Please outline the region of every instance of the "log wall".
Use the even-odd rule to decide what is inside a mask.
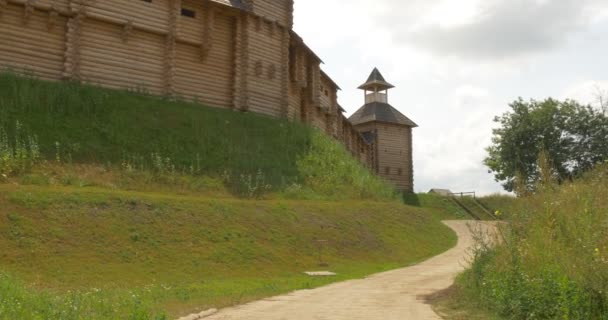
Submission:
[[[62,78],[66,37],[67,18],[56,13],[52,13],[36,10],[32,7],[28,8],[24,6],[12,4],[8,4],[0,9],[0,67],[10,68],[17,72],[33,73],[41,79],[50,80],[58,80]]]
[[[80,42],[80,79],[86,82],[107,87],[122,88],[128,88],[158,95],[163,93],[163,62],[165,42],[163,36],[134,29],[127,36],[123,28],[119,25],[88,18],[83,24]]]
[[[209,24],[202,17],[197,19],[183,17],[179,20],[183,22],[178,29],[178,41],[176,47],[174,85],[176,94],[181,97],[185,97],[214,106],[230,108],[234,107],[234,89],[233,85],[235,81],[234,73],[235,59],[235,40],[237,18],[215,11],[206,15],[206,19],[212,20]],[[213,40],[204,40],[204,32],[213,32]],[[214,45],[205,45],[204,41],[212,41]],[[202,31],[208,27],[210,31]]]
[[[217,107],[232,108],[305,122],[320,129],[345,144],[353,155],[369,166],[370,148],[339,110],[337,102],[337,86],[320,68],[320,60],[291,29],[293,22],[293,0],[253,0],[253,13],[239,10],[207,0],[0,0],[0,68],[9,68],[17,72],[27,72],[45,80],[72,79],[111,88],[139,90],[146,93],[184,98]]]
[[[253,0],[253,12],[257,15],[278,23],[291,29],[293,22],[293,0]]]
[[[283,116],[283,111],[280,106],[284,101],[283,91],[281,93],[283,76],[282,71],[284,67],[280,64],[284,60],[282,48],[285,40],[282,28],[273,23],[267,21],[256,16],[248,25],[248,54],[249,58],[248,75],[249,111],[265,114],[272,116]]]

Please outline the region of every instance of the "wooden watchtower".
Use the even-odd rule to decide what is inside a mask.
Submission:
[[[364,93],[365,104],[356,112],[349,119],[356,130],[360,132],[367,141],[373,145],[373,152],[372,167],[375,172],[386,180],[396,185],[399,190],[405,192],[414,192],[412,130],[418,125],[388,103],[388,90],[395,87],[386,81],[378,69],[374,68],[367,81],[359,87]]]

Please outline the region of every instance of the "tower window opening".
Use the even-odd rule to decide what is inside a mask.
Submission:
[[[182,8],[181,11],[181,15],[185,17],[192,18],[196,18],[196,12],[193,10],[185,8]]]

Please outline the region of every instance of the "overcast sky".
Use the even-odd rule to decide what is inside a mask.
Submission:
[[[576,99],[584,103],[594,103],[595,85],[608,91],[608,2],[603,0],[307,0],[296,0],[295,29],[326,63],[322,67],[342,88],[338,99],[349,115],[363,105],[363,93],[355,88],[363,82],[376,65],[388,81],[397,86],[389,94],[389,103],[420,125],[414,132],[415,190],[425,192],[432,188],[449,188],[455,191],[475,191],[485,194],[502,191],[482,163],[486,147],[490,145],[494,117],[507,111],[508,104],[519,97],[541,99],[549,97]]]

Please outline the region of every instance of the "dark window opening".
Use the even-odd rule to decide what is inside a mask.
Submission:
[[[190,9],[182,8],[181,11],[181,15],[185,17],[194,18],[196,17],[196,13],[195,11]]]
[[[152,3],[152,0],[142,0],[143,2]]]
[[[390,174],[390,167],[385,167],[385,174],[388,175]]]
[[[403,175],[403,169],[399,168],[398,171],[398,175],[401,176]]]

